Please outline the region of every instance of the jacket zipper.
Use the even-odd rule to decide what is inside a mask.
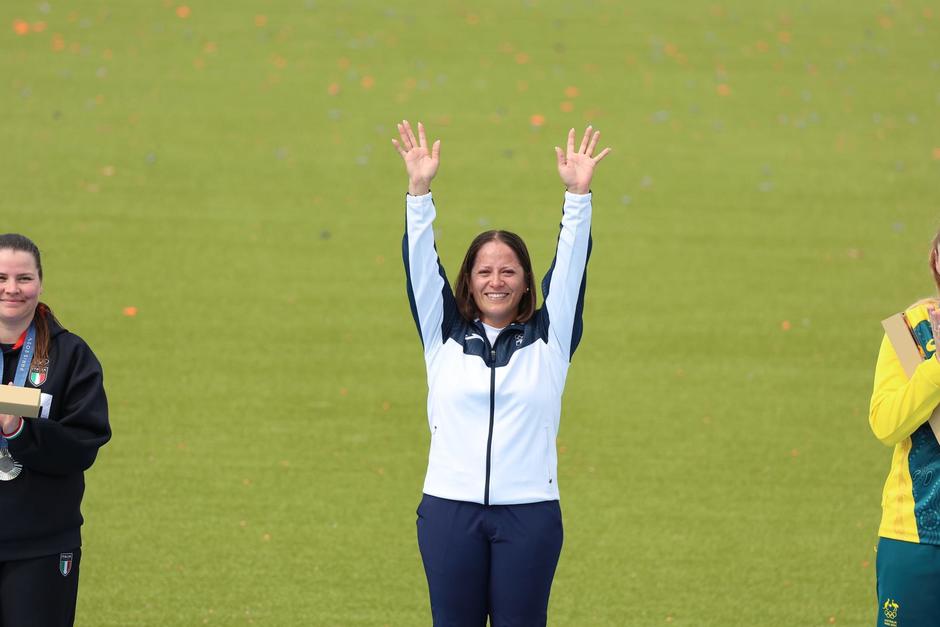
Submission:
[[[486,456],[484,499],[484,506],[489,506],[490,496],[491,460],[495,413],[495,384],[496,362],[496,352],[495,345],[506,330],[514,326],[510,325],[500,331],[491,347],[487,338],[485,341],[486,345],[489,349],[491,378],[490,379],[490,405],[488,434]],[[478,329],[482,334],[486,339],[486,333],[481,324]]]
[[[490,366],[491,373],[490,382],[490,401],[489,424],[486,457],[484,506],[489,506],[490,483],[491,471],[491,459],[495,409],[495,376],[496,368],[495,364],[496,352],[495,348],[491,348],[490,353],[490,357],[491,361]]]

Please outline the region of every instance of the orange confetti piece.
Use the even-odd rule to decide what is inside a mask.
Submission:
[[[177,7],[175,12],[177,16],[181,19],[186,19],[190,17],[191,13],[191,9],[186,5],[182,5]]]
[[[205,43],[203,47],[203,51],[208,54],[214,54],[217,50],[217,43],[209,41]]]
[[[566,87],[564,92],[566,97],[571,98],[576,98],[579,94],[579,89],[573,85]]]
[[[791,323],[787,320],[783,320],[781,323],[781,330],[783,331],[787,331],[791,329]]]
[[[351,63],[349,59],[344,57],[338,59],[337,64],[340,69],[344,69],[344,70],[349,68]]]
[[[38,33],[44,32],[46,30],[47,26],[46,22],[40,21],[41,22],[36,22],[32,24],[32,31]]]
[[[791,457],[795,457],[794,458],[799,456],[799,452],[798,449],[793,448],[790,452]]]
[[[267,16],[263,15],[256,15],[254,18],[254,22],[255,26],[260,28],[265,26],[268,20]]]
[[[778,41],[785,44],[789,44],[791,41],[791,33],[788,31],[782,31],[777,34]]]
[[[16,35],[21,36],[28,35],[30,28],[28,22],[23,20],[17,19],[13,21],[13,29]]]
[[[361,86],[365,89],[371,89],[374,85],[375,81],[373,76],[367,75],[362,78],[360,82]]]
[[[569,113],[574,110],[574,104],[569,101],[563,101],[560,105],[560,109],[562,112]]]
[[[717,86],[716,90],[719,95],[724,97],[731,95],[731,89],[729,85],[722,83]]]
[[[388,401],[383,401],[382,403],[382,407],[383,411],[389,411],[391,407],[391,403]]]
[[[123,315],[129,317],[135,317],[138,312],[138,308],[134,306],[128,306],[123,308]]]
[[[63,38],[60,34],[53,35],[51,44],[53,51],[59,52],[65,49],[65,42]]]
[[[528,54],[523,52],[515,54],[515,62],[520,65],[529,63],[530,58]]]
[[[470,13],[466,16],[465,20],[468,25],[474,26],[479,24],[480,19],[478,15]]]
[[[938,160],[940,160],[940,147],[935,147],[932,152],[933,159]]]
[[[893,21],[891,17],[884,15],[878,17],[878,19],[880,26],[885,29],[889,29],[893,27]]]
[[[763,53],[769,49],[769,45],[766,41],[760,40],[754,45],[758,52]]]
[[[530,118],[530,124],[535,127],[540,127],[544,125],[545,121],[545,117],[540,114],[533,114]]]
[[[344,387],[340,388],[339,392],[341,396],[346,397],[348,394],[348,389]]]
[[[331,96],[335,96],[339,94],[341,90],[340,85],[334,82],[330,84],[327,88],[327,93]]]

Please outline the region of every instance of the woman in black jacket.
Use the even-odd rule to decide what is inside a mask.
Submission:
[[[92,351],[82,339],[64,329],[46,304],[39,302],[43,275],[39,250],[33,242],[19,234],[4,234],[0,236],[0,349],[2,353],[2,384],[41,389],[41,407],[37,418],[0,413],[0,627],[41,625],[45,627],[71,626],[74,620],[81,552],[80,528],[83,521],[79,508],[84,490],[84,472],[94,461],[98,450],[111,436],[101,366]]]

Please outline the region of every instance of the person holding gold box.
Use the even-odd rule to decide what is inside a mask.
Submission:
[[[1,234],[0,239],[0,347],[2,384],[40,390],[40,405],[37,418],[0,413],[0,613],[0,627],[68,627],[74,622],[81,554],[80,528],[83,522],[80,506],[84,490],[84,473],[94,462],[98,449],[111,438],[101,365],[83,340],[62,327],[47,305],[39,301],[43,276],[40,253],[34,242],[19,234]]]
[[[940,406],[940,358],[934,338],[940,336],[940,300],[933,298],[920,301],[907,308],[902,314],[909,336],[902,330],[903,337],[883,338],[876,366],[869,418],[871,429],[880,441],[893,448],[892,464],[883,490],[882,511],[876,562],[879,627],[909,627],[937,625],[940,618],[940,513],[940,443],[933,427],[939,423],[933,417]],[[939,232],[932,242],[929,264],[935,282],[940,292],[940,236]],[[898,355],[914,355],[907,364],[909,376]],[[917,350],[904,350],[912,341]],[[918,353],[923,361],[917,364]]]

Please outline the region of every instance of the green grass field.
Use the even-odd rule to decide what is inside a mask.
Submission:
[[[0,172],[0,230],[29,233],[44,251],[46,298],[66,326],[88,339],[105,366],[114,436],[88,475],[78,625],[426,625],[431,623],[414,526],[428,448],[423,360],[405,294],[400,249],[406,179],[390,143],[397,119],[421,120],[442,144],[442,168],[434,184],[441,256],[452,277],[470,239],[484,228],[505,227],[525,235],[540,275],[551,261],[562,197],[552,150],[570,127],[594,123],[615,150],[598,169],[584,336],[568,380],[560,437],[560,483],[567,536],[549,607],[551,625],[871,625],[875,618],[873,551],[890,452],[871,436],[866,419],[881,319],[933,291],[925,257],[940,214],[940,1],[635,2],[522,0],[462,2],[128,0],[34,1],[0,6],[0,139],[6,147]]]

